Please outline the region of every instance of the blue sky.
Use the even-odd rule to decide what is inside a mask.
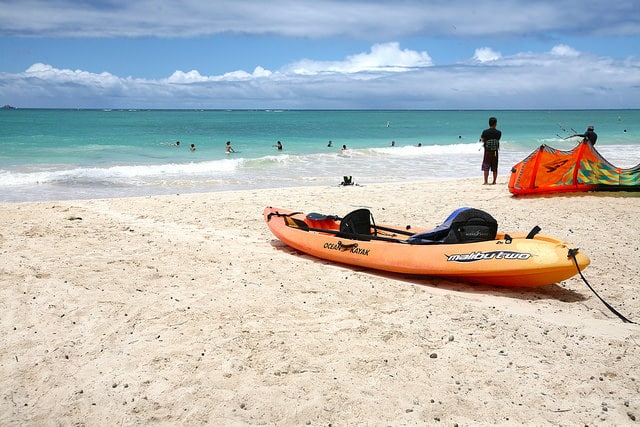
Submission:
[[[113,0],[109,1],[39,0],[0,0],[0,103],[23,108],[229,108],[392,109],[546,109],[640,108],[640,2],[635,0],[482,0],[388,1],[264,0]]]

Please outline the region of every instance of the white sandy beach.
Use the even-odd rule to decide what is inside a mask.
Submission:
[[[358,207],[370,207],[376,222],[436,226],[458,207],[471,206],[491,212],[502,231],[527,231],[539,224],[543,233],[565,239],[585,251],[593,263],[583,273],[603,298],[631,320],[640,321],[640,230],[637,221],[640,210],[640,193],[596,193],[515,199],[508,193],[505,176],[494,186],[482,186],[480,177],[471,180],[263,190],[120,199],[0,204],[0,302],[1,306],[0,363],[0,425],[271,425],[276,426],[496,425],[631,425],[640,423],[640,325],[622,323],[599,301],[578,276],[541,289],[506,289],[395,275],[332,264],[290,250],[272,236],[261,216],[265,206],[343,215]]]

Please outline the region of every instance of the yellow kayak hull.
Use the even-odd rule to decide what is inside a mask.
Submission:
[[[355,240],[339,234],[340,222],[336,219],[309,220],[304,213],[295,213],[287,209],[268,207],[264,210],[264,219],[274,236],[289,246],[307,254],[323,259],[340,263],[380,270],[414,275],[431,276],[480,284],[515,287],[534,287],[554,284],[572,277],[578,273],[577,263],[581,271],[591,263],[588,257],[568,243],[555,238],[538,234],[531,238],[526,238],[526,233],[498,233],[494,240],[473,243],[451,244],[410,244],[405,242],[408,236],[391,232],[380,232],[386,240]],[[405,227],[380,225],[379,228],[400,230]],[[421,229],[411,229],[415,234],[427,230]]]

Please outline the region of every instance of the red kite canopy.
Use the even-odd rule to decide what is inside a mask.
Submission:
[[[603,158],[589,141],[581,143],[570,151],[561,151],[545,145],[541,146],[512,168],[509,184],[509,191],[515,195],[537,194],[544,193],[592,191],[640,191],[640,164],[632,168],[624,169],[616,167]]]

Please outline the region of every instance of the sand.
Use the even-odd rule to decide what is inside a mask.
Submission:
[[[497,425],[624,425],[640,423],[640,326],[617,319],[577,276],[559,284],[537,289],[507,289],[388,274],[328,263],[291,250],[273,237],[261,217],[266,206],[343,215],[358,207],[370,207],[377,222],[435,226],[457,207],[471,206],[491,212],[503,231],[527,231],[540,224],[543,233],[562,238],[585,250],[593,263],[583,274],[604,299],[631,320],[640,321],[639,229],[640,193],[599,193],[515,199],[508,192],[503,176],[495,186],[481,186],[481,179],[435,182],[280,189],[119,199],[0,204],[0,301],[1,307],[0,362],[0,425],[271,425],[276,426]]]

